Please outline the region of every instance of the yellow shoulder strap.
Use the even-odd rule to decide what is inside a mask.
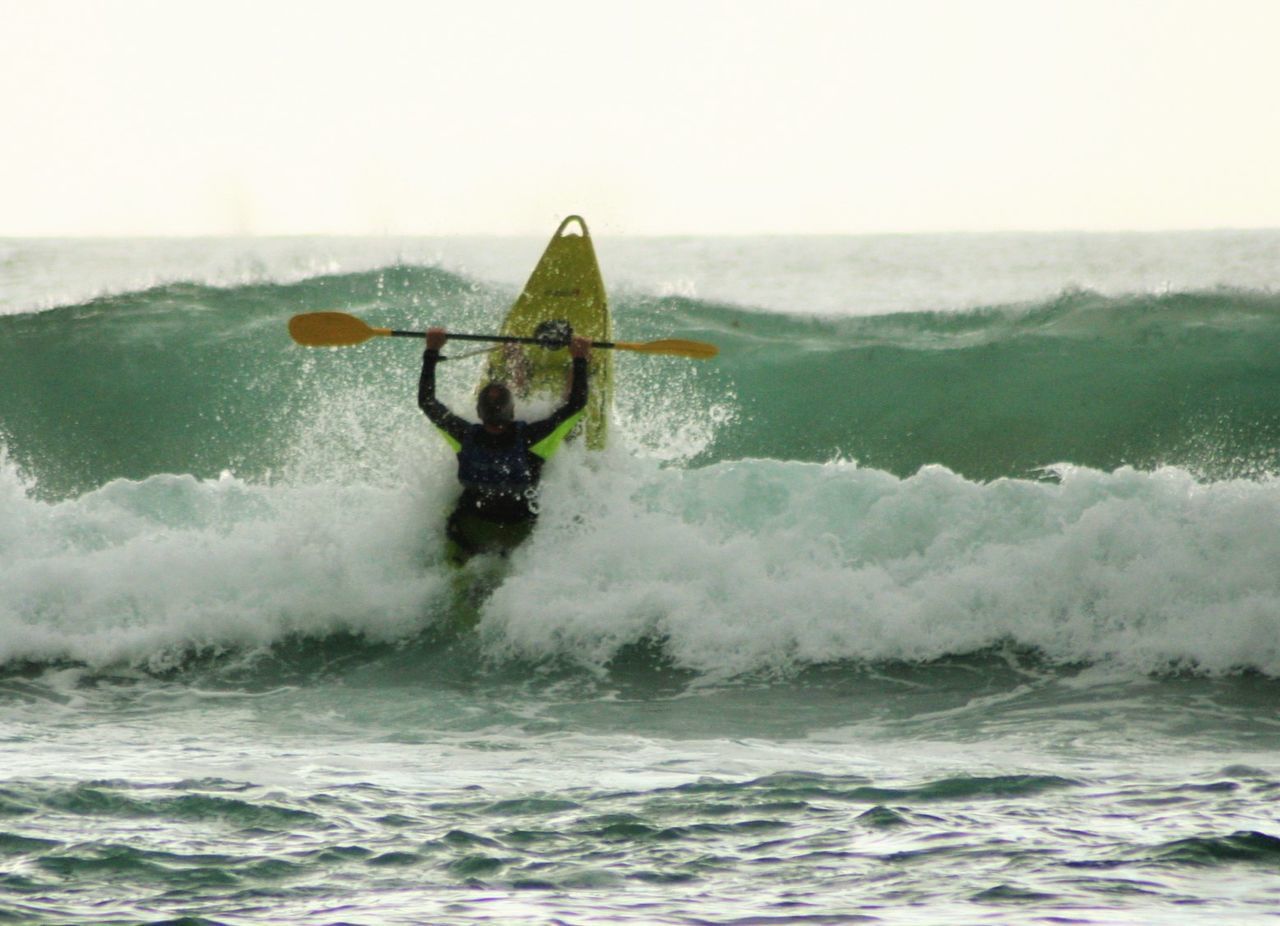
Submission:
[[[559,447],[565,438],[584,415],[585,409],[573,415],[560,425],[547,437],[530,447],[530,451],[545,460],[549,458]]]

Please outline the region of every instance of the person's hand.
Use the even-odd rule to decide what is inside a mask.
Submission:
[[[444,328],[436,327],[432,327],[427,330],[426,335],[426,343],[427,349],[438,351],[444,346],[447,340],[447,334]]]
[[[577,336],[573,336],[570,342],[569,349],[571,356],[575,359],[588,359],[591,348],[591,341],[585,337]]]

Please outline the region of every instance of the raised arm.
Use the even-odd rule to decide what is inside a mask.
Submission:
[[[443,329],[433,328],[428,331],[427,347],[424,353],[418,393],[418,405],[431,422],[441,430],[456,450],[460,445],[470,424],[452,412],[435,397],[435,370],[440,358],[440,349],[448,338]]]
[[[568,424],[570,428],[586,407],[589,388],[588,360],[590,351],[590,340],[575,336],[570,345],[570,351],[573,358],[571,386],[566,402],[547,418],[529,424],[526,433],[535,453],[543,455],[537,445],[555,433]],[[547,450],[554,450],[554,445]]]

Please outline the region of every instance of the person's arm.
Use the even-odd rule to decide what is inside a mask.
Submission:
[[[435,370],[440,358],[440,349],[448,338],[443,329],[433,328],[428,331],[427,347],[424,353],[418,393],[418,404],[427,417],[444,435],[456,451],[470,426],[468,422],[453,413],[435,397]]]
[[[566,433],[574,425],[586,406],[589,389],[588,361],[591,343],[585,338],[576,337],[571,341],[570,350],[573,357],[571,386],[566,402],[547,418],[526,426],[526,437],[533,453],[543,456],[548,455],[559,443],[559,439],[550,445],[545,453],[537,447],[559,431]]]

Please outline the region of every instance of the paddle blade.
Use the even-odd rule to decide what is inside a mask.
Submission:
[[[345,313],[335,312],[317,312],[296,315],[291,318],[288,325],[289,332],[294,341],[305,346],[349,346],[359,344],[375,336],[387,333],[385,329],[372,328],[360,319]]]
[[[710,343],[678,339],[665,339],[647,342],[614,342],[613,348],[646,353],[680,356],[693,359],[708,359],[716,356],[719,352],[718,347]]]

